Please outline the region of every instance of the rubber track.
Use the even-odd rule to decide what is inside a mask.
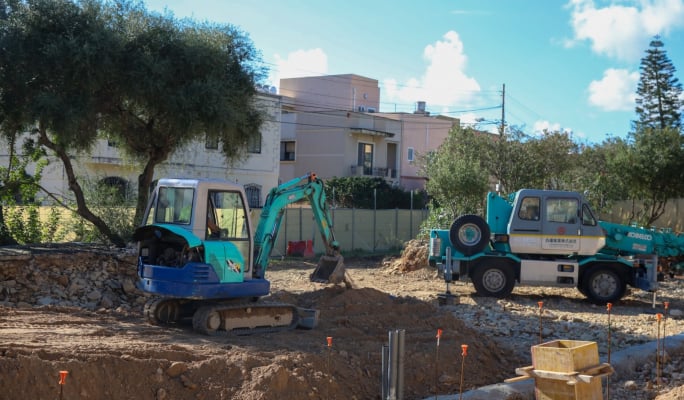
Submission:
[[[272,332],[277,332],[295,329],[299,323],[300,316],[297,307],[289,304],[281,303],[266,303],[262,304],[248,303],[239,303],[241,304],[229,305],[223,304],[207,305],[200,307],[195,313],[193,317],[193,329],[197,332],[210,336],[227,335],[248,335],[257,333]],[[264,309],[271,308],[280,308],[278,309],[288,308],[292,310],[293,316],[292,322],[286,326],[264,327],[253,328],[235,329],[229,331],[221,330],[211,330],[207,329],[206,321],[210,314],[217,311],[221,314],[221,311],[230,310],[246,309],[247,308],[260,308]]]

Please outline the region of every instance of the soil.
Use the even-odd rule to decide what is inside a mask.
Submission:
[[[267,273],[272,285],[270,299],[320,310],[319,324],[314,329],[239,335],[204,336],[193,332],[191,326],[154,326],[144,320],[141,306],[87,309],[82,307],[46,306],[0,306],[0,397],[4,399],[237,399],[280,399],[381,399],[382,348],[388,344],[389,331],[403,330],[405,336],[404,399],[421,399],[438,394],[453,394],[516,377],[515,369],[529,364],[529,354],[522,354],[511,345],[511,341],[485,334],[470,321],[458,319],[448,307],[439,307],[438,293],[444,292],[444,284],[432,268],[400,260],[392,262],[381,258],[349,258],[344,261],[354,288],[309,282],[309,276],[316,266],[315,261],[302,259],[275,261]],[[59,371],[69,371],[61,386]],[[466,286],[464,295],[471,298],[473,289]],[[438,343],[436,336],[439,328],[442,333]],[[678,398],[660,396],[662,400]]]

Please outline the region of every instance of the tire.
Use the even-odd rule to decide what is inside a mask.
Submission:
[[[474,266],[471,272],[471,279],[478,295],[483,296],[499,298],[504,298],[510,295],[515,285],[515,277],[514,270],[511,264],[504,261],[498,261],[484,260]]]
[[[449,233],[449,238],[452,246],[465,255],[469,256],[482,251],[486,247],[489,242],[490,236],[490,230],[488,225],[484,219],[476,215],[464,215],[455,219],[450,228]]]
[[[583,290],[581,292],[586,295],[591,302],[599,305],[603,305],[609,302],[614,302],[620,300],[626,292],[626,283],[618,271],[613,268],[606,266],[598,267],[585,273],[585,277],[582,283]]]

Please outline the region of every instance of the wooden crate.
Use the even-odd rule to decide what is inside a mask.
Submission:
[[[512,382],[533,378],[535,382],[535,392],[537,400],[603,400],[601,379],[613,373],[613,368],[607,363],[599,363],[598,347],[595,342],[564,340],[558,340],[532,347],[532,358],[534,365],[515,369],[520,376],[505,381]]]
[[[569,382],[555,379],[535,378],[535,390],[536,400],[603,400],[602,389],[602,384],[600,379],[595,379],[588,383],[580,382],[573,384],[569,384]]]
[[[588,341],[562,340],[556,340],[531,347],[532,363],[535,370],[541,370],[565,373],[571,373],[595,366],[600,364],[598,349],[597,343]]]

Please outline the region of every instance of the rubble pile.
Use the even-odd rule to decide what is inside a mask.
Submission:
[[[391,262],[388,269],[391,271],[403,273],[418,270],[427,266],[428,254],[429,249],[427,241],[423,240],[414,239],[405,243],[400,257]]]
[[[136,276],[136,264],[135,253],[129,249],[123,250],[88,244],[53,245],[3,247],[0,251],[0,304],[7,306],[28,307],[35,305],[73,306],[93,310],[101,308],[129,310],[143,305],[146,299],[135,286]]]

